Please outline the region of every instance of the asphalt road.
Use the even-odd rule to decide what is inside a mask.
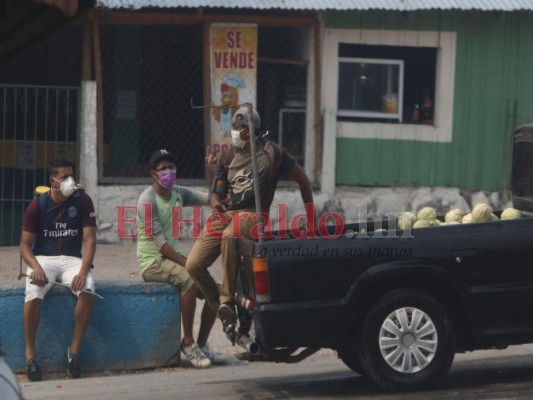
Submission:
[[[238,399],[242,400],[285,399],[337,399],[341,398],[360,399],[403,399],[416,400],[429,399],[531,399],[533,391],[533,345],[523,345],[500,351],[480,351],[457,356],[452,368],[440,387],[428,391],[405,393],[382,393],[363,377],[352,372],[339,360],[327,353],[304,361],[298,364],[278,364],[232,360],[228,365],[214,367],[208,370],[197,370],[185,367],[116,375],[87,377],[79,380],[51,379],[38,383],[20,382],[25,399],[112,399],[116,400],[143,399],[163,400],[168,399]]]
[[[364,378],[352,372],[330,350],[322,350],[299,364],[280,364],[239,361],[231,355],[240,350],[231,346],[223,334],[218,320],[210,337],[211,347],[227,355],[230,361],[227,365],[199,371],[187,366],[187,361],[182,361],[183,367],[120,374],[102,373],[86,377],[80,380],[65,380],[62,375],[46,376],[45,382],[29,383],[23,375],[19,377],[25,399],[114,399],[121,400],[140,399],[145,400],[188,399],[239,399],[243,400],[282,399],[407,399],[411,400],[442,399],[533,399],[533,345],[514,346],[507,350],[495,351],[481,351],[457,355],[454,363],[442,386],[430,391],[395,394],[381,393]],[[125,279],[135,281],[140,280],[135,255],[135,243],[123,243],[114,245],[99,245],[95,262],[97,279]],[[0,280],[17,279],[19,251],[15,248],[0,248]],[[210,270],[218,280],[222,276],[218,260]],[[198,327],[202,302],[198,303],[195,327]],[[183,242],[184,250],[187,254],[193,242]]]

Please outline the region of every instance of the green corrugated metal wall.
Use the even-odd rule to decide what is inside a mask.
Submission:
[[[533,12],[492,12],[438,11],[409,13],[377,12],[331,12],[324,15],[325,28],[354,29],[386,29],[390,30],[453,31],[457,32],[453,135],[451,144],[409,141],[338,138],[337,147],[337,184],[382,186],[451,186],[474,190],[497,190],[509,187],[512,135],[515,126],[533,121]]]

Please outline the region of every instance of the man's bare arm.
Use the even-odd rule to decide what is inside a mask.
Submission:
[[[159,250],[163,257],[172,261],[184,267],[185,267],[186,259],[184,256],[178,253],[167,243],[165,243],[161,248],[160,250]]]
[[[306,208],[307,218],[313,220],[313,230],[318,230],[318,220],[314,206],[313,194],[311,184],[301,165],[295,164],[289,173],[288,176],[290,179],[298,183],[300,190],[301,196],[305,206],[311,205],[311,211]],[[311,229],[308,225],[307,230]]]
[[[311,185],[309,180],[303,169],[299,164],[295,164],[288,174],[288,177],[299,185],[301,196],[304,204],[313,204],[313,194]]]
[[[20,253],[24,261],[32,270],[32,281],[39,286],[45,286],[46,276],[42,268],[35,257],[32,250],[32,246],[36,238],[35,234],[23,230],[22,233],[21,240],[19,248]]]
[[[82,264],[79,272],[73,279],[71,283],[71,289],[75,292],[79,290],[83,289],[86,279],[88,273],[93,263],[94,258],[96,250],[96,227],[83,227],[83,235],[84,245],[82,259]]]

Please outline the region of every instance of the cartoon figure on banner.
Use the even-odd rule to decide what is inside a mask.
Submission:
[[[223,132],[224,138],[230,138],[232,126],[232,116],[237,111],[239,102],[239,89],[245,87],[245,83],[241,76],[235,73],[229,73],[223,78],[223,82],[220,87],[221,91],[221,106],[230,107],[232,108],[215,108],[212,110],[215,120],[220,123],[220,130]]]

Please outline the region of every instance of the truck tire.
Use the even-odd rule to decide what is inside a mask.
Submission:
[[[361,375],[364,375],[364,369],[363,369],[360,356],[357,351],[352,351],[344,350],[338,352],[338,356],[348,368]]]
[[[430,386],[444,376],[450,367],[455,354],[456,334],[448,311],[439,301],[425,293],[411,288],[403,288],[389,292],[376,301],[369,310],[361,328],[358,344],[362,367],[366,375],[384,390],[402,390],[417,389]]]

